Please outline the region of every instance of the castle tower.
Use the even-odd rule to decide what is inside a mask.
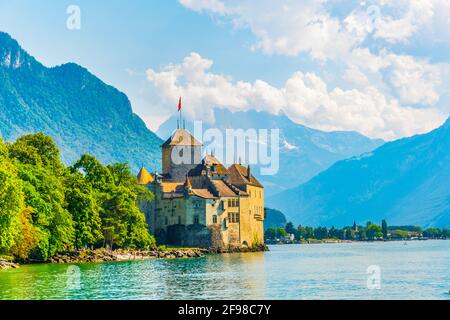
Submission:
[[[178,128],[166,142],[162,146],[162,173],[169,179],[174,182],[184,182],[188,172],[201,162],[201,158],[202,144],[196,139],[186,130],[183,128]]]
[[[138,180],[138,184],[142,185],[146,185],[153,182],[154,181],[154,177],[142,166],[139,173],[138,174],[137,178]]]

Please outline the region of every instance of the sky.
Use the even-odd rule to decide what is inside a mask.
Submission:
[[[164,0],[93,0],[51,1],[0,0],[0,30],[9,33],[35,58],[49,67],[69,62],[78,63],[103,80],[128,94],[134,111],[155,131],[161,123],[175,113],[179,96],[183,96],[183,109],[188,118],[214,123],[213,107],[227,108],[233,111],[254,109],[275,114],[284,113],[295,122],[326,131],[339,130],[357,131],[370,137],[391,140],[429,131],[441,125],[450,114],[450,0],[387,1],[321,0]],[[68,28],[67,22],[74,18],[79,22],[79,28]],[[80,16],[69,10],[72,4],[79,8]]]

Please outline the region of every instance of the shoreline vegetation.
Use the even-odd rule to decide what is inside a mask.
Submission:
[[[357,225],[355,221],[353,225],[341,228],[314,227],[307,227],[300,225],[295,229],[293,223],[288,222],[285,227],[269,228],[265,231],[265,242],[268,244],[305,244],[328,243],[343,243],[362,242],[385,241],[400,241],[423,240],[433,239],[434,240],[445,240],[450,239],[450,230],[445,228],[430,228],[424,229],[418,226],[388,226],[387,221],[383,219],[380,226],[369,221],[365,226]]]
[[[153,194],[146,188],[138,184],[136,177],[126,163],[119,163],[103,166],[94,156],[84,155],[72,166],[66,166],[62,163],[59,150],[52,138],[41,133],[24,135],[14,142],[6,143],[0,139],[0,258],[3,266],[14,266],[14,263],[32,261],[46,262],[66,252],[79,252],[87,248],[103,250],[123,250],[136,251],[154,248],[157,240],[149,232],[145,216],[139,208],[139,203],[146,203],[153,200]]]
[[[156,259],[174,259],[201,258],[207,255],[214,254],[234,253],[257,252],[262,252],[270,250],[265,244],[250,248],[219,248],[221,249],[213,248],[206,249],[204,248],[197,248],[173,247],[160,246],[156,251],[134,250],[123,250],[125,249],[111,250],[102,248],[98,249],[90,249],[76,250],[58,253],[47,260],[48,261],[32,260],[20,261],[21,265],[40,264],[70,264],[93,263],[129,261]],[[15,262],[13,257],[0,257],[0,270],[20,267],[19,263]]]

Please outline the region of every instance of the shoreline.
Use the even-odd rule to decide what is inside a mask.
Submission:
[[[280,242],[266,243],[269,245],[283,245],[296,244],[300,245],[305,244],[328,244],[351,243],[364,243],[387,242],[402,242],[425,241],[434,240],[441,241],[450,240],[450,238],[442,239],[437,239],[429,238],[427,239],[403,239],[375,240],[351,240],[329,239],[325,239],[321,240],[313,239],[299,241],[287,242]]]
[[[97,249],[93,250],[84,250],[70,251],[57,254],[46,261],[32,260],[23,261],[19,263],[0,259],[0,270],[13,269],[19,268],[21,265],[42,264],[73,264],[92,263],[117,262],[158,259],[184,259],[201,258],[207,255],[218,254],[233,253],[262,252],[269,251],[267,245],[261,245],[254,248],[211,248],[207,249],[203,248],[170,248],[166,250],[154,251],[124,250],[121,249],[117,250]]]

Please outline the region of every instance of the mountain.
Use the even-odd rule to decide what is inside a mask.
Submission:
[[[161,140],[147,128],[143,121],[133,112],[129,101],[125,94],[106,84],[80,66],[70,63],[51,68],[45,67],[20,47],[18,43],[7,34],[0,32],[0,135],[4,140],[11,141],[24,134],[42,132],[52,137],[61,150],[62,158],[67,165],[77,160],[82,153],[90,153],[104,163],[121,162],[128,162],[135,172],[143,162],[148,168],[159,168]]]
[[[325,132],[309,128],[293,122],[285,114],[275,115],[264,112],[250,111],[233,113],[225,109],[215,108],[214,113],[215,123],[211,125],[203,122],[203,129],[218,128],[223,132],[227,129],[267,129],[276,128],[280,129],[280,147],[279,170],[277,174],[269,176],[263,176],[259,174],[259,170],[252,170],[266,188],[266,196],[275,194],[298,185],[307,181],[339,160],[344,159],[370,151],[383,144],[383,140],[373,140],[355,132]],[[166,139],[177,125],[177,117],[174,116],[161,125],[157,132],[160,137]],[[192,121],[187,121],[185,128],[194,133]],[[202,137],[196,137],[202,141]]]
[[[450,118],[443,126],[427,134],[418,135],[388,143],[370,153],[339,162],[306,183],[268,199],[268,206],[282,210],[288,218],[297,224],[335,226],[351,225],[354,221],[361,223],[370,220],[377,223],[385,218],[390,225],[413,225],[441,227],[450,227]]]
[[[264,225],[264,230],[266,230],[270,228],[283,228],[286,226],[287,222],[285,215],[280,211],[275,209],[265,208],[264,210],[265,214]]]

